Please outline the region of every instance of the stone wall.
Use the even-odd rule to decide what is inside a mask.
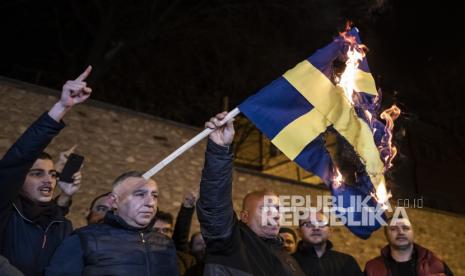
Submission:
[[[84,105],[76,107],[65,119],[67,126],[46,150],[53,156],[77,143],[77,152],[86,157],[83,173],[83,186],[73,200],[73,206],[69,216],[76,228],[83,226],[89,203],[97,195],[109,190],[111,181],[122,172],[130,170],[147,170],[197,133],[198,129],[90,100]],[[0,151],[2,155],[21,133],[42,113],[49,109],[57,99],[58,92],[0,77]],[[456,275],[465,275],[462,253],[465,249],[465,217],[453,214],[426,209],[409,209],[409,216],[414,223],[416,241],[435,252],[446,261]],[[159,204],[161,209],[175,214],[180,206],[183,194],[189,190],[197,190],[204,157],[205,141],[191,149],[155,176],[161,193]],[[253,190],[268,188],[285,195],[308,195],[327,194],[327,191],[310,186],[299,185],[236,169],[234,175],[233,198],[234,206],[238,209],[244,195]],[[379,250],[386,244],[382,231],[377,231],[368,241],[361,240],[349,233],[347,229],[342,227],[334,227],[332,239],[336,249],[354,255],[362,267],[371,258],[379,254]],[[198,230],[198,222],[194,218],[193,230]]]

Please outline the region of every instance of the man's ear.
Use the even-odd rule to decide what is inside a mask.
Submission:
[[[249,214],[247,210],[242,210],[240,213],[240,219],[243,223],[247,224],[248,220]]]
[[[109,195],[109,201],[110,205],[113,210],[117,210],[118,208],[118,195],[112,192]]]

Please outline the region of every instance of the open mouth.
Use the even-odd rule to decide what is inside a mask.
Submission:
[[[42,196],[50,196],[52,193],[52,188],[50,187],[43,187],[39,188],[39,190]]]

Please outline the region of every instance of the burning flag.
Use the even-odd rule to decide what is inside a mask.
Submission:
[[[379,107],[379,99],[374,80],[370,72],[357,29],[353,28],[341,34],[329,44],[265,87],[242,103],[239,108],[285,155],[306,170],[319,176],[331,190],[333,195],[342,197],[343,201],[334,203],[339,207],[350,207],[350,196],[372,196],[367,205],[374,206],[386,203],[389,197],[384,184],[384,172],[390,165],[395,153],[391,141],[392,123],[399,114],[400,110],[394,108],[382,117],[387,121],[386,125],[377,120],[375,115]],[[342,177],[325,145],[325,134],[328,130],[335,133],[344,139],[354,151],[363,166],[363,170],[357,172],[355,185],[344,185]],[[369,226],[347,226],[354,234],[362,238],[367,238],[381,225],[377,224]],[[340,77],[334,78],[333,61],[341,58],[346,59],[346,68]],[[353,211],[352,217],[359,220],[362,214],[358,211]]]

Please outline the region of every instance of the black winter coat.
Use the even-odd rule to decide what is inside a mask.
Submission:
[[[318,276],[362,276],[363,274],[356,260],[350,255],[340,252],[332,250],[333,244],[328,240],[326,243],[326,249],[323,255],[319,258],[312,246],[303,242],[299,242],[297,251],[293,255],[305,273],[305,275]]]
[[[64,218],[63,214],[59,208],[55,208],[55,212],[48,220],[47,226],[43,227],[27,218],[27,214],[24,214],[19,194],[28,172],[39,155],[64,126],[63,122],[58,123],[45,113],[35,121],[7,152],[0,162],[0,254],[4,256],[16,267],[26,275],[42,275],[45,268],[56,249],[64,239],[72,230],[71,222]]]
[[[46,275],[126,275],[142,276],[157,275],[163,276],[178,275],[175,246],[173,241],[164,235],[152,231],[153,223],[142,229],[135,228],[129,225],[121,218],[110,211],[106,215],[103,223],[90,225],[77,230],[69,237],[63,243],[57,250],[46,270]]]
[[[200,197],[197,204],[197,212],[203,237],[206,241],[206,257],[204,271],[204,275],[264,275],[268,276],[275,275],[283,276],[290,275],[304,275],[296,261],[283,249],[281,240],[277,237],[273,239],[264,239],[258,236],[245,224],[237,220],[233,207],[232,200],[232,163],[233,157],[230,148],[219,146],[209,139],[207,147],[203,172],[200,187]]]

